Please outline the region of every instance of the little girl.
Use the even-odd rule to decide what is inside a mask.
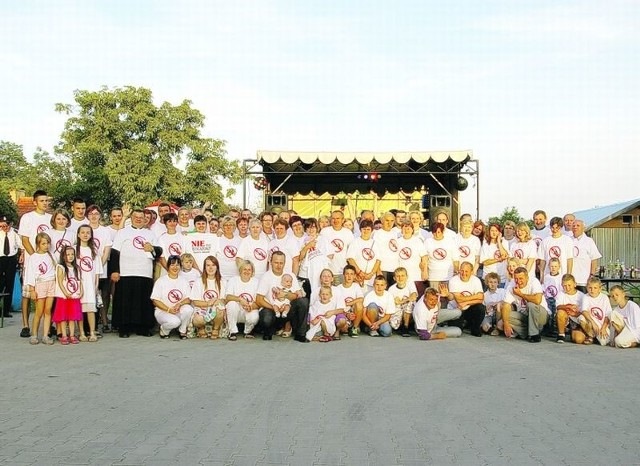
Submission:
[[[79,342],[75,335],[75,321],[82,321],[82,310],[80,298],[83,294],[82,282],[80,280],[80,272],[76,260],[75,248],[67,246],[61,251],[60,262],[56,267],[57,284],[56,289],[56,305],[54,315],[54,322],[59,323],[62,336],[60,340],[61,345],[78,344]]]
[[[55,261],[49,250],[51,242],[49,235],[43,232],[37,234],[35,239],[36,247],[36,251],[29,258],[29,262],[26,268],[27,273],[25,280],[31,294],[31,299],[35,300],[36,304],[36,310],[30,332],[31,336],[29,341],[31,345],[35,345],[39,343],[38,336],[38,331],[41,319],[44,313],[44,327],[42,342],[49,345],[53,345],[53,340],[47,335],[51,326],[51,311],[55,290]]]
[[[180,274],[180,276],[184,278],[188,281],[191,288],[193,288],[194,283],[201,277],[200,273],[197,269],[193,268],[195,262],[195,258],[189,253],[183,253],[180,258],[182,263],[182,268]]]
[[[319,290],[319,299],[312,304],[309,309],[309,321],[310,327],[306,334],[306,340],[311,341],[329,342],[333,340],[333,336],[337,331],[335,323],[335,315],[345,311],[342,309],[337,309],[337,305],[336,301],[333,297],[332,289],[328,286],[322,286]],[[318,333],[322,333],[321,337],[317,337]]]
[[[79,336],[80,341],[97,342],[96,327],[96,319],[98,284],[99,278],[103,271],[102,261],[98,253],[99,248],[94,238],[93,230],[90,225],[81,225],[77,230],[76,248],[77,264],[79,268],[83,292],[81,302],[81,308],[82,314],[79,319],[83,321],[83,315],[86,314],[90,332],[88,340],[85,334],[84,321],[79,324]]]

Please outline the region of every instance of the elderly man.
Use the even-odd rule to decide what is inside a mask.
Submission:
[[[292,286],[288,292],[282,289],[282,279],[286,258],[284,253],[280,251],[274,251],[271,256],[270,269],[261,277],[256,294],[256,303],[259,308],[259,323],[263,332],[263,340],[271,340],[276,328],[277,320],[290,324],[290,329],[282,333],[282,337],[289,337],[293,331],[295,341],[306,342],[306,334],[308,327],[308,312],[309,304],[302,291],[297,280],[293,280]],[[273,301],[288,299],[291,307],[286,317],[276,318]]]
[[[530,342],[536,343],[541,341],[540,331],[548,321],[549,313],[540,282],[534,278],[530,278],[527,269],[523,267],[519,267],[515,270],[513,282],[508,285],[501,311],[505,336],[511,338],[515,336],[528,337]]]
[[[448,287],[444,282],[440,286],[441,294],[450,300],[449,305],[449,309],[458,309],[462,312],[462,316],[465,320],[473,336],[480,337],[482,336],[481,324],[486,312],[486,309],[483,303],[484,299],[482,284],[479,278],[473,275],[473,265],[468,262],[464,262],[460,265],[459,274],[449,280]]]
[[[598,261],[602,256],[597,247],[593,239],[589,237],[585,234],[584,222],[578,219],[573,222],[572,228],[573,234],[573,250],[574,254],[573,267],[573,274],[575,278],[578,289],[586,294],[586,287],[587,281],[590,275],[595,275],[598,269]]]
[[[162,251],[160,247],[155,247],[156,239],[152,232],[145,227],[145,217],[143,209],[133,209],[131,216],[131,224],[118,231],[114,239],[111,254],[111,279],[115,284],[113,300],[113,325],[119,329],[119,337],[128,338],[132,330],[143,336],[152,336],[151,328],[155,325],[154,308],[150,298],[153,287],[153,268],[154,260],[159,257]]]
[[[398,266],[398,233],[394,230],[395,216],[392,212],[386,212],[381,218],[382,228],[373,232],[374,247],[376,252],[376,258],[380,260],[379,269],[380,273],[385,276],[389,286],[395,283],[393,276],[395,270]]]
[[[564,227],[561,234],[571,237],[573,237],[573,223],[574,223],[576,219],[575,215],[571,213],[568,213],[564,215],[563,219]]]

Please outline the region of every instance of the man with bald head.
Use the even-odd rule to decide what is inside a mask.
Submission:
[[[573,235],[573,250],[574,254],[572,274],[574,275],[577,285],[577,289],[586,294],[586,286],[589,276],[596,274],[598,269],[598,261],[602,256],[597,247],[593,239],[589,237],[585,234],[585,229],[584,222],[577,218],[573,223],[572,227]]]
[[[568,213],[564,215],[563,219],[564,227],[561,234],[571,237],[573,237],[573,233],[572,229],[574,221],[576,220],[575,215],[571,213]]]

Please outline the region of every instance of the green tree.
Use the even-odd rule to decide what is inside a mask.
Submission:
[[[0,191],[0,216],[5,216],[9,221],[14,223],[14,225],[17,225],[18,218],[17,207],[16,205],[5,191]]]
[[[8,141],[0,141],[0,192],[6,194],[13,189],[23,190],[29,194],[33,190],[34,186],[32,177],[33,173],[32,167],[27,160],[24,155],[22,146]]]
[[[201,137],[201,130],[204,125],[204,116],[186,100],[176,106],[166,102],[159,106],[153,104],[152,92],[148,89],[128,86],[111,89],[104,87],[97,91],[78,90],[74,92],[75,104],[56,104],[56,110],[69,116],[55,152],[68,158],[74,175],[72,191],[76,192],[106,208],[125,202],[141,206],[160,198],[181,204],[208,200],[214,205],[224,203],[224,198],[233,194],[233,190],[224,190],[220,185],[240,182],[241,170],[238,162],[227,160],[223,141]]]
[[[517,224],[525,220],[523,218],[520,214],[515,206],[505,207],[501,215],[497,217],[490,217],[488,222],[491,224],[496,223],[500,225],[504,225],[507,220],[511,220]]]

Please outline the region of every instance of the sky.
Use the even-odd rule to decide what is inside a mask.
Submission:
[[[225,140],[228,157],[240,160],[255,158],[257,150],[322,151],[410,151],[471,150],[479,163],[479,216],[485,219],[512,205],[527,219],[538,208],[552,216],[640,197],[638,187],[640,129],[640,3],[636,0],[521,1],[517,0],[338,0],[212,0],[60,1],[10,0],[0,4],[0,139],[21,144],[27,157],[39,146],[51,152],[58,141],[66,118],[54,111],[55,103],[73,103],[73,91],[132,85],[151,89],[157,106],[166,101],[176,105],[186,98],[207,117],[203,135]],[[474,183],[462,198],[462,211],[476,212]]]

